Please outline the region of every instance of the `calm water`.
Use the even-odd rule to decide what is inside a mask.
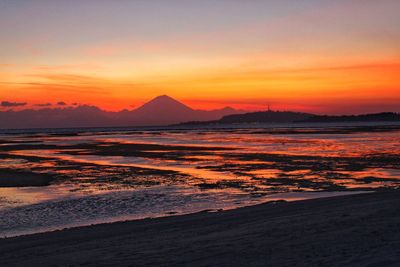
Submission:
[[[347,127],[313,128],[254,128],[196,130],[186,129],[165,130],[147,129],[134,130],[118,129],[104,129],[61,132],[27,132],[22,131],[0,135],[0,181],[19,181],[11,187],[0,187],[0,236],[7,236],[44,231],[94,223],[189,213],[205,210],[213,211],[255,204],[271,200],[294,200],[342,194],[398,188],[400,184],[400,130],[396,128],[351,128]],[[40,176],[47,177],[43,183],[37,181]]]

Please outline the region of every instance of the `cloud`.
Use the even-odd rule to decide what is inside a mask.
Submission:
[[[2,101],[0,104],[3,107],[15,107],[24,106],[28,104],[25,102],[16,102]]]
[[[94,69],[102,69],[103,67],[98,64],[90,63],[81,63],[79,64],[74,64],[54,65],[36,65],[32,67],[34,70],[56,72],[63,71],[67,71],[81,69],[89,69],[93,70]]]
[[[68,104],[62,101],[61,101],[57,103],[57,105],[61,106],[65,106]]]
[[[44,107],[48,107],[53,105],[50,103],[42,103],[40,104],[36,104],[33,106]]]
[[[25,76],[30,77],[39,78],[51,81],[55,81],[63,83],[80,84],[86,84],[101,83],[105,82],[105,80],[100,78],[88,76],[71,74],[66,74],[60,73],[62,74],[35,74],[27,75]]]

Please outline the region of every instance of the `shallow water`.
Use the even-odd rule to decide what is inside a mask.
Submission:
[[[393,189],[400,186],[400,129],[362,131],[334,128],[288,128],[282,129],[264,128],[238,129],[181,130],[123,130],[81,131],[77,133],[20,133],[0,136],[0,171],[0,179],[28,179],[31,172],[51,176],[50,185],[0,188],[0,235],[7,236],[38,232],[94,223],[189,213],[198,211],[234,208],[278,199],[293,200],[359,192]]]

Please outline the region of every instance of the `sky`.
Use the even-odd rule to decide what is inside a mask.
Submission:
[[[0,0],[0,109],[16,109],[87,104],[114,111],[135,108],[156,96],[166,94],[198,109],[214,109],[229,106],[249,110],[263,110],[267,105],[276,110],[293,110],[329,114],[343,114],[388,111],[400,112],[400,0],[311,0],[249,1],[229,0],[171,0],[167,1],[123,0]]]

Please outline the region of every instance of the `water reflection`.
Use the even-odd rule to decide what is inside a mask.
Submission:
[[[261,202],[274,197],[303,192],[344,192],[376,190],[400,187],[400,131],[364,132],[328,133],[313,129],[276,131],[260,129],[237,129],[222,131],[205,130],[187,131],[152,131],[85,133],[67,136],[38,134],[32,135],[2,136],[0,150],[0,182],[25,176],[20,182],[28,181],[25,187],[0,188],[0,211],[58,201],[65,201],[106,194],[122,192],[146,192],[154,189],[168,201],[168,209],[161,206],[150,212],[154,216],[161,213],[156,210],[175,212],[174,208],[186,212],[200,209],[233,207]],[[29,173],[48,175],[50,182],[50,186],[29,187]],[[123,205],[139,205],[140,201],[148,200],[143,196]],[[145,211],[139,208],[135,213],[136,218]],[[130,209],[126,209],[124,213],[117,216],[129,216]],[[184,189],[170,191],[171,187]],[[109,209],[115,211],[120,204]],[[213,201],[204,201],[208,197]],[[173,191],[173,197],[169,195]]]

